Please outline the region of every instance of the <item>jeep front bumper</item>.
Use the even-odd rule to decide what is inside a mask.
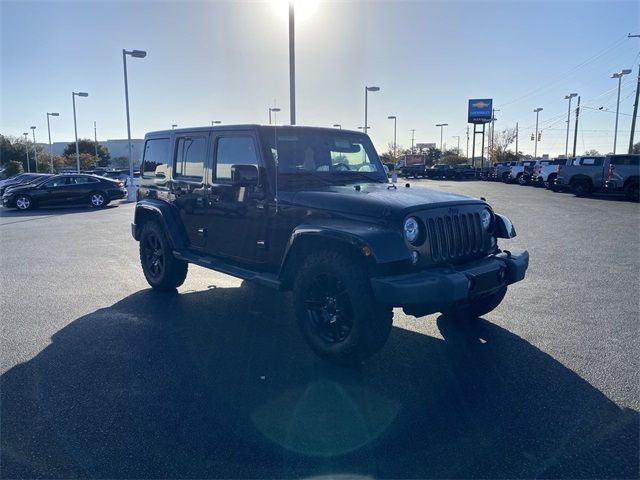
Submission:
[[[509,285],[524,279],[530,257],[526,250],[514,250],[499,253],[474,262],[449,268],[445,267],[434,268],[413,273],[371,278],[371,284],[376,301],[393,306],[415,308],[433,313],[454,305],[467,302],[498,290],[505,285]]]

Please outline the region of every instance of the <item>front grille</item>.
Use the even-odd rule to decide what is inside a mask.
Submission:
[[[477,254],[482,252],[483,240],[480,213],[459,213],[427,219],[427,230],[432,260],[435,262],[452,261]]]

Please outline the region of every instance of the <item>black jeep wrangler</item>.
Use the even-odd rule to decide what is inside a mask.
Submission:
[[[132,233],[139,242],[140,258],[145,277],[155,290],[172,290],[184,283],[189,262],[280,290],[291,290],[295,312],[304,338],[319,356],[340,364],[355,364],[377,352],[386,342],[392,326],[393,307],[402,307],[406,313],[417,317],[441,311],[476,318],[496,308],[505,296],[508,285],[523,279],[528,265],[527,251],[500,251],[496,239],[516,236],[510,220],[494,212],[484,200],[388,182],[383,166],[368,136],[354,131],[305,127],[242,125],[170,130],[146,134],[141,178]]]

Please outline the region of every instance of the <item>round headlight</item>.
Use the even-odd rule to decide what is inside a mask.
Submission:
[[[404,236],[410,243],[414,243],[418,239],[419,233],[419,225],[417,220],[413,217],[410,217],[405,220],[404,225]]]
[[[484,209],[481,214],[481,222],[484,229],[487,230],[490,228],[491,222],[491,213],[488,209]]]

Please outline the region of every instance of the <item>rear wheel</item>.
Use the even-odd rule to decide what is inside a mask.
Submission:
[[[380,350],[385,343],[391,331],[393,312],[390,307],[376,303],[364,268],[344,253],[330,250],[312,253],[303,263],[296,278],[293,294],[294,307],[300,329],[306,341],[318,356],[333,363],[341,365],[357,365]]]
[[[555,174],[550,174],[548,177],[548,179],[546,185],[548,189],[553,189],[554,187],[554,183],[557,175]]]
[[[15,203],[15,205],[17,209],[24,211],[34,208],[34,203],[32,199],[27,195],[20,195],[16,198]]]
[[[97,192],[92,192],[89,196],[89,202],[93,208],[102,208],[106,206],[109,202],[109,200],[105,193],[100,191],[95,191]]]
[[[625,195],[627,199],[634,202],[639,202],[640,200],[639,182],[633,182],[628,185],[625,189]]]
[[[575,196],[582,197],[589,195],[591,192],[591,187],[590,183],[586,180],[581,179],[572,181],[570,185],[571,187],[571,191]]]
[[[144,224],[141,234],[139,245],[139,249],[140,259],[144,275],[151,287],[161,291],[169,291],[175,289],[184,283],[188,269],[188,263],[177,259],[173,255],[169,243],[163,230],[158,223],[154,221],[150,221]]]

